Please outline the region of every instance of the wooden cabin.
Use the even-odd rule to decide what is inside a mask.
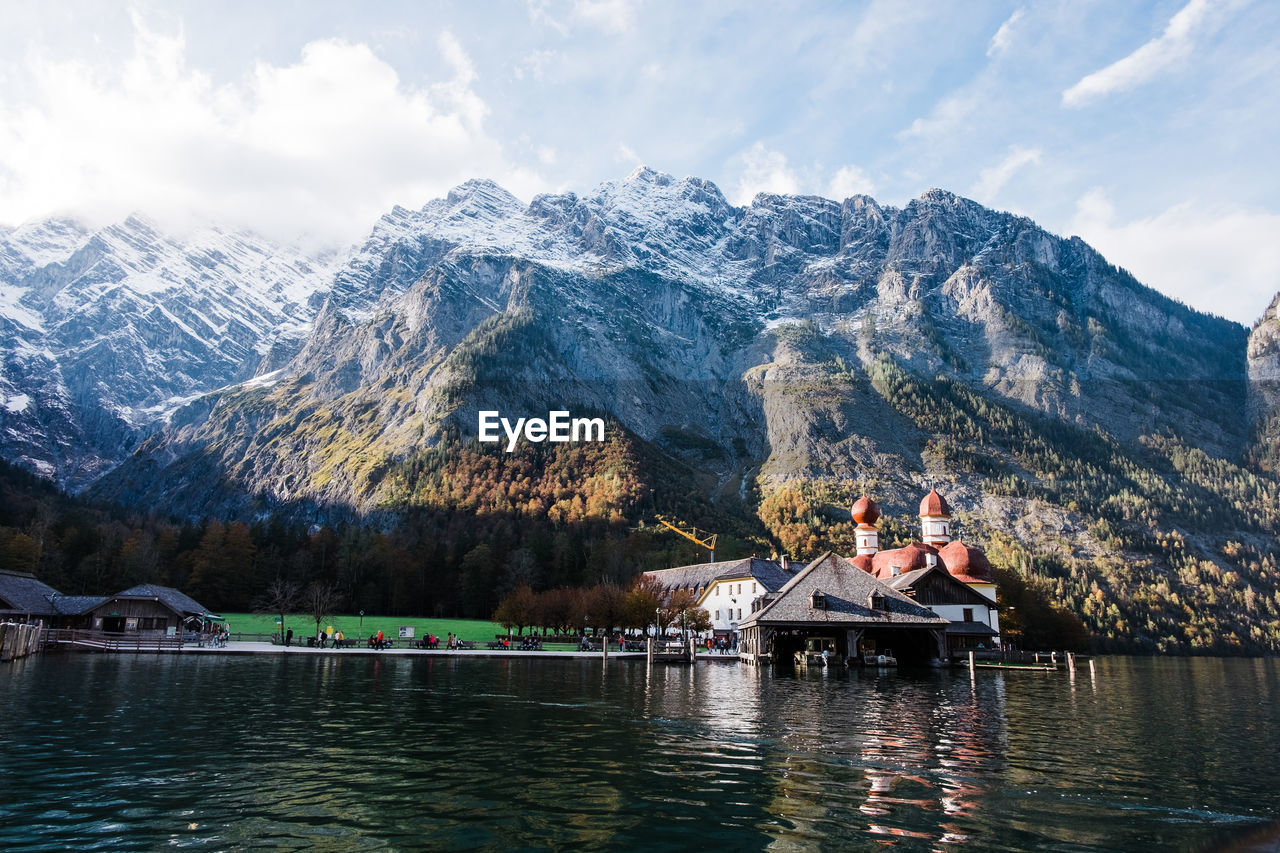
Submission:
[[[185,630],[199,630],[212,615],[198,602],[176,589],[150,584],[142,584],[103,599],[89,611],[93,629],[116,633],[136,631],[167,633],[175,633]]]

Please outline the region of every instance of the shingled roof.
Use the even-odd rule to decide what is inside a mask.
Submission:
[[[780,589],[764,607],[744,619],[739,628],[757,625],[838,625],[848,627],[927,627],[946,628],[948,621],[862,570],[843,557],[828,553],[817,559]],[[870,598],[876,593],[883,597],[883,609],[871,609]],[[826,607],[814,607],[814,592],[822,594]]]
[[[714,581],[741,578],[753,578],[768,592],[779,590],[794,577],[797,571],[803,568],[803,564],[792,564],[785,570],[778,561],[752,557],[739,560],[693,565],[646,572],[645,575],[655,578],[663,589],[670,591],[683,588],[697,590],[710,586]]]
[[[955,597],[946,603],[960,604],[970,602],[977,604],[990,605],[992,601],[949,572],[940,564],[932,567],[919,569],[886,579],[882,582],[899,591],[906,592],[929,576],[935,574],[938,580],[951,589]],[[942,602],[932,602],[937,604]]]
[[[52,600],[53,608],[57,614],[67,616],[77,616],[87,613],[108,600],[107,596],[95,596],[89,595],[67,596],[60,595]]]
[[[202,615],[210,612],[202,605],[177,589],[150,584],[141,584],[103,600],[104,601],[127,598],[156,599],[176,613],[184,615]]]
[[[29,573],[6,570],[0,570],[0,611],[16,614],[43,616],[51,616],[55,612],[51,602],[59,595],[58,591]]]

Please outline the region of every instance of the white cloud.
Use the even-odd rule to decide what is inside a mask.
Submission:
[[[1079,199],[1071,229],[1116,264],[1131,271],[1140,281],[1196,308],[1249,325],[1262,314],[1280,286],[1280,243],[1274,237],[1280,233],[1280,214],[1231,206],[1208,206],[1187,200],[1150,217],[1121,223],[1103,188],[1094,188]]]
[[[730,194],[730,202],[737,205],[749,204],[758,193],[794,194],[798,192],[799,181],[795,172],[787,166],[787,157],[780,152],[768,150],[761,142],[757,142],[739,156],[742,165],[739,178]]]
[[[1025,8],[1019,8],[1000,26],[992,38],[987,51],[987,56],[992,57],[1005,51],[1012,42],[1014,25],[1025,15]]]
[[[516,78],[522,80],[527,75],[537,82],[541,82],[548,78],[552,69],[560,65],[563,59],[562,54],[555,50],[538,50],[525,55],[514,68],[514,74]]]
[[[574,19],[608,34],[616,35],[628,32],[635,27],[635,3],[631,0],[575,0],[572,13]]]
[[[637,166],[643,165],[643,161],[636,151],[628,145],[624,143],[619,143],[614,160]]]
[[[1114,92],[1129,90],[1146,82],[1161,72],[1179,63],[1190,54],[1198,36],[1216,29],[1227,12],[1239,3],[1218,0],[1192,0],[1172,17],[1161,35],[1145,43],[1132,53],[1106,67],[1086,76],[1062,93],[1062,104],[1069,107],[1080,107],[1092,100]]]
[[[875,192],[875,184],[864,170],[856,166],[847,165],[840,168],[832,178],[828,185],[827,192],[828,197],[837,200],[843,200],[852,196],[861,194],[873,196]]]
[[[27,61],[26,105],[0,105],[0,222],[13,222],[57,212],[110,221],[137,209],[170,223],[185,217],[212,218],[279,237],[334,245],[356,239],[394,202],[417,206],[471,176],[490,176],[526,196],[538,187],[536,178],[510,164],[500,144],[484,129],[488,108],[472,87],[477,73],[462,45],[449,32],[441,35],[436,45],[453,76],[420,89],[404,86],[396,71],[364,45],[331,39],[307,43],[296,64],[281,66],[259,63],[245,82],[216,87],[205,74],[187,66],[184,37],[153,33],[135,18],[133,56],[117,73],[80,62]]]
[[[1017,171],[1028,165],[1041,163],[1041,149],[1013,146],[1002,160],[993,166],[981,170],[978,180],[968,192],[973,198],[984,203],[990,204]]]
[[[910,126],[898,134],[899,139],[906,139],[914,137],[931,138],[945,135],[962,125],[977,111],[981,104],[981,99],[975,90],[962,90],[951,93],[938,102],[928,117],[917,117]]]

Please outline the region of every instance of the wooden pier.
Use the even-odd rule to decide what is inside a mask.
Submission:
[[[38,625],[15,623],[0,623],[0,661],[9,661],[24,657],[40,650],[42,646],[44,628]]]
[[[183,638],[179,635],[169,635],[157,632],[142,632],[114,633],[99,631],[63,629],[51,629],[46,632],[45,645],[71,649],[119,652],[180,652],[183,648]]]

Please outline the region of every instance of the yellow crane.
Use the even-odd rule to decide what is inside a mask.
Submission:
[[[715,563],[715,555],[714,551],[718,534],[707,535],[692,525],[684,525],[678,522],[670,521],[659,515],[656,520],[663,525],[700,546],[706,548],[710,552],[709,562]]]

